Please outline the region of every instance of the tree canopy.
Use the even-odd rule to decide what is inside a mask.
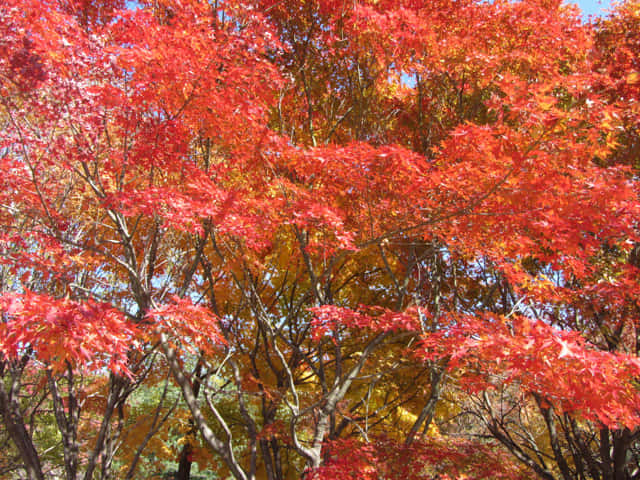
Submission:
[[[265,480],[383,479],[388,480],[477,479],[640,480],[640,1],[624,0],[606,17],[584,23],[577,8],[557,0],[206,0],[3,0],[0,11],[0,478],[90,480],[151,478]]]

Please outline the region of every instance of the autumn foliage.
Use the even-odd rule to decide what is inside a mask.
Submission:
[[[628,480],[640,478],[640,180],[640,2],[622,1],[605,17],[585,21],[575,7],[553,0],[360,0],[356,1],[196,0],[4,0],[0,12],[0,478],[42,480],[166,478],[305,479],[463,479]]]

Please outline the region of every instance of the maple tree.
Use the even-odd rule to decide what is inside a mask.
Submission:
[[[631,479],[640,477],[640,367],[638,333],[638,128],[640,124],[640,7],[637,0],[622,3],[606,18],[584,24],[577,10],[556,0],[496,1],[393,1],[159,0],[128,3],[116,0],[7,0],[0,8],[1,177],[0,202],[0,378],[0,441],[8,453],[0,461],[0,477],[36,479],[138,478],[169,473],[178,480],[192,479],[196,467],[211,476],[236,479],[453,478]]]

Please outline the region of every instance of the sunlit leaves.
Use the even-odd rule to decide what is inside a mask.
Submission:
[[[199,349],[208,354],[214,353],[221,344],[225,343],[219,330],[219,319],[203,306],[195,305],[188,299],[182,299],[174,297],[171,303],[150,310],[147,315],[153,326],[151,328],[159,332],[165,332],[187,352],[197,356]]]
[[[638,214],[637,156],[638,84],[638,9],[635,0],[618,6],[612,16],[591,25],[580,21],[576,9],[554,0],[508,1],[307,1],[237,0],[213,2],[167,0],[138,2],[9,0],[0,9],[0,238],[2,305],[0,359],[17,377],[40,365],[53,376],[40,386],[41,401],[72,418],[82,408],[55,400],[55,382],[73,391],[76,373],[95,375],[100,389],[78,393],[92,420],[80,422],[79,431],[137,425],[142,429],[128,444],[150,442],[149,464],[163,469],[172,448],[189,446],[213,469],[242,478],[264,473],[270,480],[304,473],[311,478],[426,478],[436,473],[453,478],[517,478],[525,472],[507,461],[495,443],[448,437],[448,433],[493,437],[531,469],[524,452],[531,452],[560,468],[573,443],[554,444],[549,411],[567,426],[576,421],[591,435],[587,448],[572,451],[571,465],[597,444],[597,428],[620,432],[638,428]],[[498,387],[519,412],[539,412],[520,424],[519,439],[510,445],[473,401],[498,395]],[[161,401],[127,416],[127,398],[157,387],[169,367],[190,408],[177,407],[161,429],[155,420],[169,410]],[[441,390],[457,413],[476,416],[445,428]],[[167,383],[168,398],[178,398],[174,383]],[[72,436],[60,420],[61,439]],[[135,462],[129,451],[120,461]]]
[[[55,370],[66,369],[70,365],[81,370],[87,369],[95,371],[108,368],[119,374],[129,375],[128,365],[128,354],[132,346],[136,346],[137,328],[119,312],[107,305],[91,301],[79,302],[63,299],[56,299],[49,296],[26,291],[24,294],[6,294],[2,296],[2,308],[3,322],[0,326],[0,331],[2,338],[0,345],[3,354],[16,359],[28,351],[33,351],[42,362]]]

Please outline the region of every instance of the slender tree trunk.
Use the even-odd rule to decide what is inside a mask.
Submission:
[[[24,465],[27,480],[44,480],[44,476],[41,466],[39,457],[32,442],[31,437],[24,423],[17,404],[7,393],[3,388],[0,391],[0,411],[5,429],[11,438],[17,448]]]
[[[193,446],[187,438],[180,455],[178,470],[176,480],[189,480],[191,471]],[[194,376],[197,380],[193,387],[193,393],[195,398],[197,398],[199,394],[203,373],[203,367],[202,363],[199,359],[194,370]],[[194,436],[197,432],[197,428],[192,417],[190,420],[190,427],[189,434]]]

